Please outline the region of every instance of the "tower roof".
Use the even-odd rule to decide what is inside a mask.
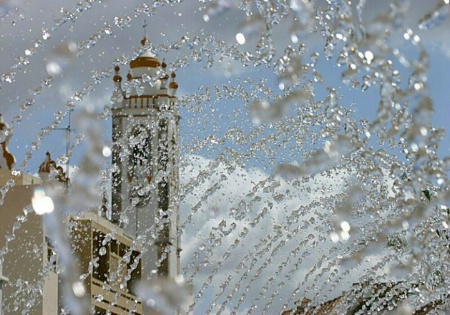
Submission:
[[[130,69],[144,67],[156,68],[161,66],[161,64],[160,60],[156,58],[156,57],[149,49],[145,49],[143,53],[142,53],[135,59],[130,62]],[[148,40],[145,36],[141,41],[142,46],[145,46]]]

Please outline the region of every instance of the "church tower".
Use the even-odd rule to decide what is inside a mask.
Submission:
[[[113,103],[112,114],[112,123],[113,151],[112,158],[113,168],[112,191],[112,204],[108,219],[115,224],[124,228],[130,236],[141,242],[143,247],[142,260],[143,280],[158,276],[173,278],[179,274],[180,262],[180,242],[178,230],[179,212],[178,198],[179,182],[179,116],[175,107],[177,100],[175,95],[178,85],[175,81],[176,73],[171,73],[170,83],[164,59],[161,63],[150,50],[146,37],[141,41],[142,53],[135,59],[130,62],[130,70],[124,83],[119,73],[121,69],[116,65],[114,80],[115,88],[111,99]]]

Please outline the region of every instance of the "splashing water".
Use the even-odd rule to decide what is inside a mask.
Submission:
[[[327,0],[229,1],[129,1],[126,5],[93,0],[75,2],[68,0],[39,4],[0,0],[0,89],[1,111],[10,128],[1,127],[2,153],[13,152],[18,162],[11,172],[0,162],[1,213],[6,213],[8,204],[15,203],[21,211],[7,213],[0,229],[0,274],[10,278],[4,285],[2,309],[8,314],[26,314],[61,298],[64,303],[52,310],[56,313],[85,314],[96,309],[90,306],[84,281],[91,276],[104,277],[103,289],[118,294],[95,294],[91,299],[113,307],[127,298],[132,311],[158,310],[162,313],[191,312],[198,314],[273,314],[318,311],[332,304],[337,313],[367,314],[435,310],[448,311],[449,223],[450,209],[448,139],[436,122],[436,112],[445,118],[442,99],[449,97],[446,89],[435,90],[434,70],[437,56],[450,65],[438,50],[446,39],[450,9],[448,1],[440,1],[432,11],[418,0],[370,1]],[[84,227],[74,221],[86,215],[112,216],[111,186],[133,148],[146,147],[148,139],[140,134],[112,142],[111,122],[115,104],[135,97],[145,97],[148,89],[176,82],[167,78],[175,71],[179,95],[176,108],[182,118],[163,117],[180,125],[180,143],[170,141],[163,126],[151,121],[145,127],[161,135],[151,152],[166,152],[179,145],[182,156],[172,165],[164,154],[157,164],[165,166],[154,173],[140,169],[149,182],[138,187],[116,226],[130,226],[150,194],[166,186],[160,184],[180,169],[180,187],[167,203],[180,205],[178,236],[182,237],[180,277],[162,280],[155,270],[149,278],[127,289],[145,262],[144,255],[160,242],[159,233],[172,222],[163,210],[137,237],[120,239],[114,227],[107,232],[92,228],[88,238]],[[53,153],[71,179],[64,192],[42,183],[55,210],[40,219],[30,205],[32,196],[26,197],[27,186],[41,183],[33,181],[47,150]],[[154,73],[124,80],[119,88],[116,67],[123,67],[147,50],[168,64]],[[100,249],[84,266],[78,259],[84,243],[93,236]],[[18,276],[13,265],[22,265],[25,258],[43,265],[35,274]],[[62,297],[45,294],[48,283],[60,276]],[[158,256],[157,269],[169,262],[169,247]],[[118,257],[104,274],[98,275],[103,260]],[[79,238],[70,244],[66,227]],[[143,162],[149,155],[141,152],[132,158]],[[144,34],[150,40],[141,47],[138,42]],[[120,141],[121,150],[116,161],[115,150]]]

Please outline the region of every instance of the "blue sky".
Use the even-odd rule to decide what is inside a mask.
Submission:
[[[10,146],[20,164],[22,157],[40,129],[48,125],[54,118],[57,111],[64,110],[63,105],[91,79],[93,71],[101,71],[110,68],[114,60],[123,56],[131,58],[143,34],[143,19],[147,20],[149,37],[155,45],[166,44],[185,36],[192,38],[197,34],[202,38],[211,35],[230,46],[236,44],[235,38],[246,18],[233,1],[223,1],[224,9],[206,23],[203,18],[204,12],[193,1],[175,6],[165,6],[156,9],[152,17],[141,15],[134,18],[135,4],[130,2],[127,6],[119,8],[116,4],[93,4],[92,9],[79,13],[75,23],[69,21],[52,31],[55,20],[63,15],[62,11],[75,12],[76,4],[69,1],[61,2],[56,6],[49,2],[39,4],[25,1],[7,1],[2,4],[3,11],[10,10],[1,18],[2,27],[0,41],[1,73],[8,73],[17,58],[26,57],[25,50],[33,47],[36,40],[40,40],[42,44],[29,59],[30,64],[18,70],[14,84],[3,83],[0,91],[2,111],[7,121],[19,114],[19,106],[34,96],[31,90],[40,86],[47,76],[46,69],[51,62],[58,62],[63,69],[61,74],[55,76],[50,88],[43,88],[42,93],[36,96],[34,106],[23,114],[22,120],[14,130],[15,135]],[[216,133],[219,138],[230,125],[244,126],[249,132],[254,126],[241,99],[220,100],[212,104],[204,103],[202,109],[180,108],[184,119],[181,124],[183,137],[186,149],[197,139]],[[275,94],[281,94],[276,85],[276,79],[270,67],[244,67],[227,57],[221,62],[217,60],[211,69],[205,69],[206,61],[204,57],[200,63],[196,62],[177,70],[181,96],[196,93],[200,85],[209,86],[213,91],[213,84],[236,86],[236,80],[265,78]],[[311,52],[320,52],[317,68],[324,79],[324,85],[317,84],[316,101],[326,98],[326,87],[333,87],[337,89],[342,106],[354,109],[357,117],[371,120],[375,117],[378,99],[376,86],[370,88],[364,93],[346,86],[340,82],[341,68],[336,66],[335,59],[327,60],[322,55],[323,44],[318,34],[305,38],[307,49],[303,60],[307,63]],[[448,104],[449,94],[446,85],[450,74],[449,48],[445,40],[445,30],[448,20],[427,33],[422,39],[431,59],[428,80],[436,112],[433,119],[435,127],[446,127],[450,111]],[[112,86],[111,80],[105,79],[81,102],[77,102],[76,111],[81,108],[91,108],[100,113],[108,104]],[[64,132],[55,130],[49,138],[43,139],[41,147],[33,157],[26,169],[30,172],[34,172],[47,149],[53,151],[54,157],[63,154],[65,149]],[[82,55],[77,58],[63,49],[73,42],[80,44],[106,26],[110,24],[112,35],[105,35],[92,47],[84,50]],[[287,45],[297,46],[283,35],[289,30],[289,22],[274,26],[274,42],[278,58]],[[434,6],[415,1],[410,8],[409,21],[413,27],[421,15]],[[255,31],[239,49],[252,51],[257,43],[260,25],[256,23]],[[180,50],[170,50],[163,56],[170,62],[191,52],[182,46]],[[413,56],[418,50],[396,36],[392,36],[407,55]],[[369,17],[382,10],[386,4],[375,5],[370,2],[366,11]],[[447,135],[439,151],[441,157],[448,155],[450,139]],[[131,18],[123,29],[116,18],[121,17],[126,21],[126,15]],[[48,30],[52,37],[43,41],[43,32]],[[109,138],[108,121],[105,125],[105,142]],[[83,150],[77,148],[74,153],[75,162]],[[203,150],[202,154],[214,154],[214,150]],[[65,127],[69,123],[65,120],[60,127]],[[122,66],[124,77],[127,70]],[[197,114],[198,110],[202,111],[202,115]],[[74,130],[76,138],[76,124]]]

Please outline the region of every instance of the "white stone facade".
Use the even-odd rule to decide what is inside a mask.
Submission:
[[[179,116],[175,108],[177,99],[175,93],[178,86],[175,81],[175,74],[172,72],[172,81],[167,88],[168,76],[165,63],[155,58],[147,49],[130,63],[131,71],[127,77],[125,84],[119,74],[120,69],[116,66],[115,89],[112,99],[116,101],[112,108],[113,130],[113,165],[112,202],[110,217],[111,221],[125,228],[128,234],[139,242],[143,249],[143,279],[153,279],[157,276],[173,278],[179,274],[180,264],[180,242],[178,234],[179,207],[178,203],[179,177],[179,132],[178,128]]]

